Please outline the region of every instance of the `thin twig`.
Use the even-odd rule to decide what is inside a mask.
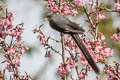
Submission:
[[[77,73],[78,79],[81,80],[79,77],[78,65],[76,67],[75,65],[75,69]]]
[[[98,25],[99,23],[98,18],[97,18],[95,26],[95,37],[93,38],[97,39],[98,29]],[[96,17],[98,14],[98,8],[96,8]],[[96,5],[99,6],[98,4],[98,0],[96,0]]]
[[[87,12],[86,8],[84,6],[83,8],[85,13],[92,27],[93,26],[94,27],[93,23],[88,13]]]
[[[8,9],[6,7],[6,19],[8,16]]]
[[[96,23],[95,32],[95,39],[97,39],[98,27],[98,22]]]
[[[56,50],[51,46],[48,44],[41,44],[45,46],[46,46],[52,50],[56,53],[62,56],[62,54],[60,54],[60,52]]]
[[[13,38],[13,36],[12,36],[10,44],[10,48],[12,46]]]
[[[65,34],[61,33],[61,38],[62,50],[62,59],[64,64],[65,64],[65,60],[64,47],[64,35]]]
[[[64,47],[64,35],[65,34],[61,33],[61,38],[62,50],[62,59],[65,66],[65,60]],[[66,74],[63,78],[63,80],[66,80]]]

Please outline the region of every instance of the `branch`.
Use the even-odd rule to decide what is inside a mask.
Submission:
[[[61,33],[61,38],[62,50],[62,59],[65,66],[65,60],[64,47],[64,35],[65,34]],[[66,74],[63,78],[63,80],[66,80]]]

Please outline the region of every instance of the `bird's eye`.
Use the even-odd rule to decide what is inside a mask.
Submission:
[[[52,16],[48,15],[47,14],[47,18],[50,18]]]
[[[47,18],[51,18],[51,15],[53,14],[49,13],[48,12]]]

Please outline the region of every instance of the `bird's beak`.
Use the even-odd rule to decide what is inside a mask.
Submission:
[[[47,16],[44,20],[44,21],[48,21],[48,20]]]

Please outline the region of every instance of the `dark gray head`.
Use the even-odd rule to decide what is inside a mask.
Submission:
[[[48,13],[47,16],[48,20],[49,20],[53,17],[54,17],[58,14],[52,13]]]
[[[56,19],[60,20],[66,18],[64,17],[60,14],[54,13],[48,13],[47,18],[49,21],[53,20],[53,18],[56,22]]]

